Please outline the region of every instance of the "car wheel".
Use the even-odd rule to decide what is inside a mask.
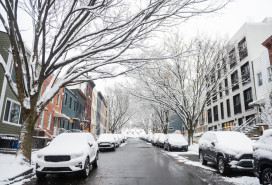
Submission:
[[[228,170],[225,164],[224,159],[221,155],[219,158],[218,156],[218,161],[217,162],[219,173],[223,175],[227,174]]]
[[[36,175],[38,179],[44,179],[46,176],[46,174],[37,172],[36,171]]]
[[[86,178],[87,177],[88,177],[90,169],[90,165],[89,158],[87,158],[84,165],[84,169],[82,171],[82,176]]]
[[[98,166],[98,162],[97,164],[98,160],[98,155],[97,153],[95,160],[92,165],[94,167],[92,168],[97,168]]]
[[[200,163],[203,165],[207,165],[207,162],[204,158],[204,156],[202,151],[200,151],[199,155]]]
[[[262,176],[262,180],[264,185],[271,185],[272,183],[272,169],[270,168],[266,168],[263,172]]]

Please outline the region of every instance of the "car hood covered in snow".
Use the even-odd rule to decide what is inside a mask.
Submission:
[[[188,145],[188,143],[184,138],[182,135],[178,134],[170,134],[169,136],[169,140],[168,142],[173,145],[181,145],[185,146],[183,145]]]
[[[115,141],[114,136],[111,134],[101,134],[98,139],[97,141],[98,143],[105,142],[109,142],[114,143]]]
[[[215,144],[216,149],[223,152],[227,154],[233,155],[237,158],[241,157],[244,154],[252,154],[253,152],[253,143],[251,139],[250,139],[242,133],[231,131],[225,131],[221,132],[217,131],[219,132],[214,132],[217,138],[217,140]]]
[[[50,145],[42,149],[38,152],[38,155],[62,155],[77,154],[81,153],[87,149],[88,145],[87,138],[86,134],[78,133],[63,133],[56,137],[50,144]]]

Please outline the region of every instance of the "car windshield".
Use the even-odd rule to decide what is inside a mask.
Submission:
[[[169,135],[169,140],[175,141],[180,140],[184,141],[185,140],[183,136],[179,134],[171,134],[173,135]]]
[[[50,144],[50,146],[60,146],[58,145],[67,146],[76,146],[80,143],[87,143],[87,135],[83,133],[64,133],[62,134],[61,134],[54,139]]]
[[[99,136],[98,141],[110,141],[114,140],[114,136],[110,134],[103,134]]]

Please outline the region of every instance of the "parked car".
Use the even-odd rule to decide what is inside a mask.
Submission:
[[[118,134],[113,134],[114,140],[115,138],[116,147],[118,148],[120,146],[121,142],[118,136],[116,135]]]
[[[152,139],[152,145],[156,146],[154,145],[156,145],[156,141],[158,140],[159,136],[161,133],[154,133]]]
[[[254,174],[259,178],[260,184],[272,184],[272,129],[270,129],[265,131],[264,132],[264,133],[260,138],[253,148],[254,152],[253,151],[254,161]]]
[[[188,143],[181,134],[167,134],[165,140],[164,145],[164,149],[169,150],[167,151],[177,150],[188,151]]]
[[[206,165],[208,161],[216,165],[217,165],[218,169],[221,174],[227,174],[230,170],[249,171],[253,171],[253,157],[252,152],[253,154],[252,146],[253,142],[244,134],[239,132],[233,131],[211,131],[204,133],[198,142],[199,144],[199,157],[201,164]]]
[[[76,172],[80,172],[82,176],[86,177],[89,175],[90,165],[92,165],[95,169],[97,166],[98,154],[99,152],[97,143],[93,137],[90,133],[64,133],[59,135],[46,147],[42,149],[37,153],[36,166],[36,176],[39,178],[45,178],[46,174],[67,173]]]
[[[113,135],[114,134],[101,134],[98,139],[97,141],[99,148],[100,151],[105,150],[111,150],[115,151],[116,147],[117,147],[116,144],[117,143]]]
[[[164,146],[165,141],[166,137],[166,134],[161,134],[159,137],[158,141],[157,139],[157,145],[158,147],[163,148]]]

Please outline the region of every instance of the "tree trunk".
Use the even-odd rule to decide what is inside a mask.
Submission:
[[[21,163],[26,163],[31,164],[31,160],[32,144],[32,139],[34,130],[34,126],[36,122],[37,118],[37,114],[36,110],[32,109],[33,110],[22,108],[22,112],[23,118],[21,130],[18,143],[17,154],[17,159],[19,159]]]
[[[188,131],[188,145],[192,145],[193,141],[193,136],[194,130],[191,128],[189,128]]]

